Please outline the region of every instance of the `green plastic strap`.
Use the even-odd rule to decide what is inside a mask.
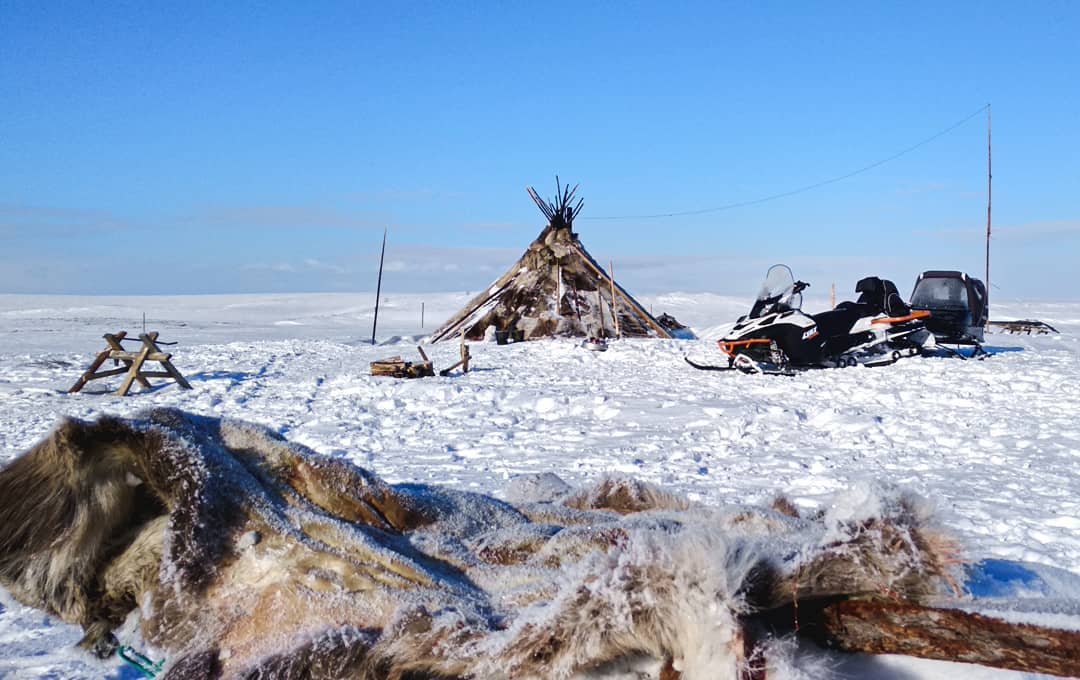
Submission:
[[[164,660],[155,662],[132,648],[128,646],[120,646],[117,652],[122,660],[139,670],[144,675],[149,678],[155,678],[157,674],[161,671],[164,664]]]

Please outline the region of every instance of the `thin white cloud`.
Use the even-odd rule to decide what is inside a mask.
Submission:
[[[1052,220],[1015,224],[991,225],[991,239],[1017,244],[1040,242],[1053,242],[1070,240],[1080,236],[1080,219],[1074,220]],[[962,227],[945,227],[937,229],[915,230],[914,235],[936,237],[944,241],[955,243],[976,243],[985,241],[986,229],[985,221]]]
[[[388,216],[367,212],[342,210],[325,206],[305,205],[269,204],[265,205],[226,206],[210,206],[202,208],[180,218],[180,222],[194,226],[210,226],[218,228],[248,229],[253,228],[275,228],[290,229],[307,227],[318,228],[376,230],[389,225],[391,220]]]
[[[139,225],[110,211],[75,209],[8,203],[0,203],[0,235],[13,239],[48,237],[61,237],[90,236],[136,229]]]

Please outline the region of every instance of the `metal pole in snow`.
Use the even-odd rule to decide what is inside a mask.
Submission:
[[[376,332],[379,304],[379,300],[381,293],[381,282],[388,228],[384,228],[384,235],[382,243],[382,248],[380,256],[380,262],[378,274],[376,299],[375,303],[373,325],[371,344],[376,345]]]
[[[987,106],[987,133],[988,155],[987,177],[988,181],[987,208],[986,256],[985,272],[986,284],[986,309],[989,310],[990,283],[990,249],[991,231],[992,165],[991,138],[991,114],[990,103]],[[989,329],[989,312],[987,316],[986,328]]]

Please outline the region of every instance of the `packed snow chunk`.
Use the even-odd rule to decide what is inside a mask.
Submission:
[[[544,502],[550,503],[568,495],[573,488],[556,474],[549,472],[515,475],[505,489],[505,499],[512,504]]]

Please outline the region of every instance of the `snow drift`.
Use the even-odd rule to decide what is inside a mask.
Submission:
[[[132,616],[145,642],[168,656],[165,677],[390,678],[476,677],[567,678],[619,663],[665,662],[689,679],[736,677],[748,662],[745,631],[755,616],[827,597],[875,594],[916,602],[941,591],[950,580],[955,557],[950,543],[932,529],[923,502],[899,491],[873,489],[812,519],[783,511],[791,506],[707,508],[651,485],[612,476],[587,489],[570,489],[552,476],[514,483],[519,497],[513,505],[488,496],[417,484],[393,485],[342,459],[320,455],[261,426],[158,408],[129,419],[63,420],[47,437],[0,471],[0,583],[19,600],[84,628],[83,646],[105,655],[117,644],[111,633]]]

